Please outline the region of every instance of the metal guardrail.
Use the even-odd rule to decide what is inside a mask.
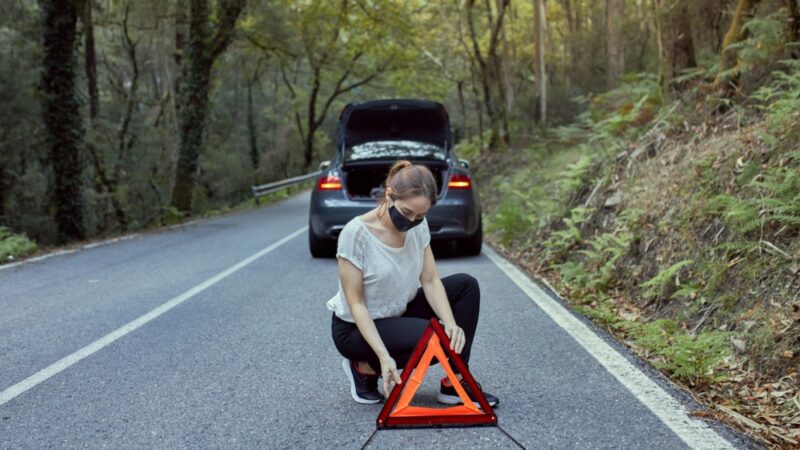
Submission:
[[[256,198],[285,188],[297,184],[310,180],[321,175],[323,171],[317,171],[315,172],[290,178],[270,183],[251,187],[251,191]]]

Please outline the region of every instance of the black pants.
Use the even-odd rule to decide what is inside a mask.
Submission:
[[[384,344],[399,368],[403,368],[421,337],[431,318],[436,316],[426,299],[422,288],[420,286],[413,300],[409,303],[406,311],[402,316],[373,320]],[[464,363],[468,365],[472,343],[475,335],[479,315],[480,293],[478,282],[474,277],[464,273],[447,276],[441,279],[456,322],[465,332],[465,345],[460,355]],[[378,357],[363,337],[355,324],[341,320],[334,314],[332,318],[332,336],[337,350],[346,358],[358,361],[367,361],[373,370],[379,373],[381,369]],[[457,368],[451,364],[452,369],[457,372]],[[432,363],[436,363],[435,357]]]

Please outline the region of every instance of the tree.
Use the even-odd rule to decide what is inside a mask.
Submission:
[[[497,51],[501,29],[510,0],[504,0],[498,4],[498,11],[495,19],[491,12],[491,4],[487,1],[487,20],[490,35],[488,48],[485,55],[481,49],[474,12],[475,0],[467,0],[467,23],[473,51],[473,56],[476,62],[477,74],[480,80],[483,98],[491,129],[489,144],[490,149],[496,148],[501,140],[508,144],[509,138],[504,107],[497,104],[504,100],[502,82],[498,70],[500,62]]]
[[[180,211],[186,213],[191,213],[192,197],[198,166],[198,159],[202,145],[208,111],[209,93],[212,65],[232,41],[236,23],[244,7],[245,0],[217,0],[215,15],[217,19],[216,29],[212,32],[209,15],[209,0],[190,0],[189,33],[185,57],[182,61],[184,66],[179,103],[179,126],[180,138],[179,153],[172,198],[172,205]]]
[[[407,56],[402,56],[398,36],[402,34],[402,12],[388,1],[378,2],[372,7],[380,7],[383,14],[396,19],[390,22],[373,13],[361,3],[343,0],[337,4],[330,2],[315,2],[309,5],[300,3],[291,8],[292,13],[285,19],[294,32],[278,44],[267,44],[263,33],[252,33],[247,37],[253,45],[277,59],[280,66],[281,78],[288,91],[294,107],[294,121],[303,146],[303,168],[310,169],[315,155],[315,139],[319,138],[318,132],[325,122],[331,107],[338,98],[366,86],[401,63]],[[298,77],[307,88],[298,85]]]
[[[665,95],[669,94],[673,78],[688,68],[697,67],[693,38],[688,7],[688,0],[678,0],[667,3],[663,0],[654,0],[656,25],[659,53],[659,82]]]
[[[624,4],[623,0],[606,0],[606,44],[607,66],[607,88],[612,89],[617,86],[620,79],[624,72],[625,66],[623,39],[623,31],[622,26],[624,18]]]
[[[44,20],[44,54],[42,78],[42,111],[55,181],[53,197],[56,209],[56,221],[58,229],[58,241],[63,242],[85,238],[85,232],[81,176],[83,168],[81,150],[83,131],[76,89],[75,62],[74,48],[77,36],[76,27],[78,9],[75,1],[43,0],[41,4]]]
[[[545,59],[545,48],[544,46],[546,21],[544,0],[534,0],[534,10],[535,58],[535,72],[536,106],[535,117],[538,123],[542,124],[546,123],[547,85]]]
[[[730,26],[724,38],[720,55],[720,63],[719,72],[714,84],[724,94],[735,88],[738,83],[738,74],[735,66],[736,58],[736,51],[730,47],[744,38],[745,34],[743,30],[743,25],[748,17],[752,17],[754,9],[760,2],[760,0],[739,0]]]
[[[84,27],[84,37],[85,71],[89,96],[90,116],[93,121],[99,113],[99,96],[97,78],[96,58],[93,17],[93,0],[79,0],[79,4],[82,3],[82,19]]]

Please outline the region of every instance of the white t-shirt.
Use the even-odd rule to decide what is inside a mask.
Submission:
[[[376,319],[401,316],[421,285],[419,280],[423,266],[424,250],[430,241],[430,233],[426,218],[417,226],[407,232],[403,248],[392,247],[384,243],[370,231],[359,217],[355,217],[345,225],[339,236],[336,256],[347,259],[363,272],[364,301],[371,318]],[[344,294],[340,280],[337,294],[328,301],[326,306],[342,320],[355,323]]]

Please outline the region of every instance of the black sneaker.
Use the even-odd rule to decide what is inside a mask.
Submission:
[[[371,404],[378,403],[384,398],[379,392],[377,387],[378,383],[378,375],[363,375],[356,370],[354,363],[347,359],[343,359],[342,366],[350,381],[351,396],[356,402],[364,404]]]
[[[437,396],[437,400],[441,403],[451,405],[455,405],[463,403],[456,390],[453,386],[445,386],[443,382],[440,382],[440,390]],[[489,406],[494,407],[499,403],[499,399],[493,395],[483,390],[480,384],[476,382],[486,399]],[[467,394],[476,406],[481,407],[476,397],[471,390],[465,380],[461,380],[461,384]]]

